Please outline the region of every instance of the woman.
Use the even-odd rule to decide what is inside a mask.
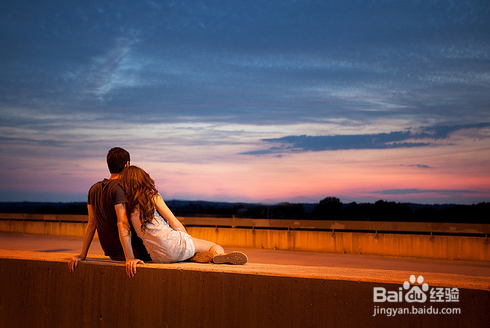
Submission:
[[[222,247],[212,242],[192,237],[187,233],[184,227],[167,206],[158,192],[153,179],[141,168],[134,166],[130,166],[123,170],[119,178],[119,183],[126,193],[127,201],[127,212],[131,222],[137,234],[142,240],[151,257],[153,262],[165,263],[178,262],[188,260],[199,262],[207,262],[237,264],[245,264],[248,260],[246,255],[240,252],[225,253]]]

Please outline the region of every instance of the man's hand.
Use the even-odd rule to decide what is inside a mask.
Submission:
[[[70,272],[74,272],[76,267],[77,267],[78,261],[83,260],[85,259],[78,255],[76,256],[71,257],[68,263],[68,267]]]
[[[126,260],[126,272],[127,274],[130,278],[135,276],[136,272],[136,268],[137,264],[143,264],[145,263],[141,260],[137,259],[129,259],[131,260]]]

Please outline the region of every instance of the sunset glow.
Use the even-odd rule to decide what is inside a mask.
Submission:
[[[175,2],[131,1],[107,4],[89,0],[69,7],[62,1],[18,1],[2,4],[0,80],[0,201],[85,201],[90,185],[109,175],[104,158],[110,148],[120,146],[131,152],[132,163],[150,172],[165,199],[206,200],[273,203],[286,201],[314,203],[330,195],[347,202],[372,202],[380,199],[404,202],[471,204],[490,201],[490,4],[486,1],[456,1],[450,8],[437,0],[413,3],[363,1],[361,6],[348,2],[318,1],[285,1]]]

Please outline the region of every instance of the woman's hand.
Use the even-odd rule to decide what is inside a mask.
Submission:
[[[145,263],[141,260],[137,259],[128,259],[130,260],[126,260],[126,272],[127,274],[130,278],[135,276],[136,272],[136,268],[137,264],[143,264]]]

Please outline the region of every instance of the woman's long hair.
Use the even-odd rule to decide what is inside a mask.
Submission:
[[[122,171],[119,177],[119,183],[126,193],[128,203],[127,208],[128,219],[135,210],[138,210],[140,214],[141,228],[144,232],[147,224],[152,222],[154,218],[155,204],[155,197],[158,193],[153,179],[142,169],[136,166],[129,166]]]

